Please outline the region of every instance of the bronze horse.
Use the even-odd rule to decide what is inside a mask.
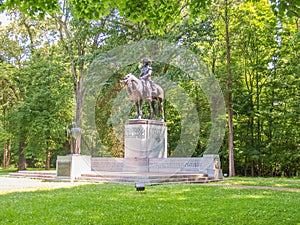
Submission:
[[[144,87],[143,82],[132,74],[130,73],[131,74],[127,74],[121,82],[125,84],[125,87],[128,94],[131,99],[135,104],[136,106],[137,114],[136,119],[142,119],[142,101],[145,100],[150,102],[150,119],[154,119],[155,107],[155,101],[157,101],[158,105],[158,112],[162,117],[162,121],[164,121],[163,101],[164,97],[164,92],[162,88],[159,85],[155,84],[155,90],[152,94],[152,98],[150,99],[146,98],[146,92],[145,88],[150,88],[148,87]]]

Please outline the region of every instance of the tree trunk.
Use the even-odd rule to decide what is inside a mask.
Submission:
[[[227,71],[227,86],[226,84],[227,92],[227,104],[228,124],[228,139],[229,159],[229,177],[235,176],[234,159],[234,154],[233,147],[234,149],[233,142],[233,123],[232,116],[233,118],[232,107],[232,84],[231,63],[231,50],[229,32],[229,21],[228,8],[229,8],[227,0],[225,0],[225,18],[226,46],[226,51]]]
[[[83,109],[83,73],[80,69],[79,73],[79,77],[76,81],[75,93],[76,105],[76,122],[77,126],[81,128],[82,127]]]
[[[255,173],[255,167],[254,169],[255,164],[253,159],[251,162],[251,176],[254,177]]]
[[[73,75],[75,76],[75,90],[76,108],[76,123],[77,127],[82,128],[83,110],[84,99],[83,92],[83,83],[84,77],[83,73],[84,63],[82,63],[83,64],[79,67],[78,75],[76,72],[76,68],[74,67],[73,66],[72,71],[74,71]],[[76,146],[76,153],[79,154],[80,154],[81,150],[81,138],[82,137],[78,138],[77,143],[79,145],[79,149],[78,150]],[[82,55],[84,55],[84,49],[82,52]],[[73,150],[72,148],[72,153],[74,153]]]
[[[10,160],[11,144],[11,139],[6,140],[4,142],[4,146],[3,161],[3,167],[4,169],[8,169],[10,165]]]
[[[46,151],[46,159],[45,170],[50,170],[50,166],[51,154],[51,150],[49,146]]]
[[[18,166],[18,170],[26,170],[26,160],[24,152],[25,144],[26,146],[25,142],[20,142],[19,147],[19,159]]]
[[[256,149],[258,152],[259,156],[258,171],[258,175],[261,176],[262,176],[264,172],[262,171],[264,170],[262,161],[261,148],[261,121],[260,116],[257,116],[257,125],[256,123],[257,129],[257,136]],[[257,71],[255,75],[256,87],[256,112],[259,113],[260,113],[260,95],[261,89],[260,91],[260,86],[259,79]]]
[[[3,167],[4,169],[8,169],[10,165],[10,161],[11,145],[11,138],[4,140],[4,144],[3,157]],[[3,127],[5,131],[7,128],[7,118],[6,120],[7,112],[7,108],[5,107],[3,107]]]
[[[235,176],[234,160],[234,156],[233,135],[233,127],[232,116],[233,118],[232,111],[232,93],[228,93],[227,99],[228,101],[228,106],[227,110],[228,116],[228,140],[229,158],[229,175],[230,177]]]

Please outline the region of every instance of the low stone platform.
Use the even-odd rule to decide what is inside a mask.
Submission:
[[[91,171],[98,172],[120,172],[138,173],[161,174],[207,174],[209,178],[222,179],[222,171],[220,168],[220,160],[218,155],[207,154],[202,157],[186,158],[182,157],[180,158],[176,157],[162,158],[96,158],[91,158]]]
[[[152,184],[175,183],[205,183],[213,181],[217,181],[214,178],[209,178],[207,174],[182,173],[157,173],[141,172],[137,173],[123,172],[92,172],[92,174],[84,174],[77,180],[82,181],[102,182],[119,183],[139,183]]]
[[[184,173],[151,173],[145,172],[141,173],[119,172],[96,172],[94,171],[88,174],[82,174],[82,176],[74,180],[74,182],[83,182],[106,183],[139,183],[152,184],[175,183],[205,183],[217,181],[216,179],[210,177],[206,174]],[[62,181],[61,179],[57,179],[56,175],[56,171],[17,171],[19,172],[10,173],[9,176],[14,177],[24,177],[28,178],[45,180],[50,181]]]
[[[51,180],[55,180],[56,178],[56,172],[55,170],[51,170],[45,171],[47,170],[41,171],[30,171],[22,170],[24,171],[13,172],[9,173],[9,176],[12,177],[17,177],[30,178],[34,179]]]

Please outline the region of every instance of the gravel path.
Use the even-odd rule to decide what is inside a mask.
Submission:
[[[75,183],[67,182],[44,182],[40,180],[36,179],[20,178],[13,178],[5,176],[0,176],[0,195],[2,194],[16,192],[30,191],[41,190],[46,190],[58,188],[65,188],[74,187],[80,185],[86,184],[88,183],[73,182]]]

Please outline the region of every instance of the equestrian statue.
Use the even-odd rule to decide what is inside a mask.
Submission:
[[[149,65],[151,61],[150,59],[143,59],[143,67],[141,71],[139,79],[131,73],[127,74],[121,82],[125,84],[126,90],[129,96],[136,106],[137,114],[136,119],[142,119],[142,101],[145,100],[150,102],[150,119],[154,119],[155,107],[155,102],[159,103],[158,104],[158,113],[161,114],[162,120],[163,122],[164,120],[163,102],[164,96],[164,91],[159,85],[154,83],[151,78],[152,69]]]

